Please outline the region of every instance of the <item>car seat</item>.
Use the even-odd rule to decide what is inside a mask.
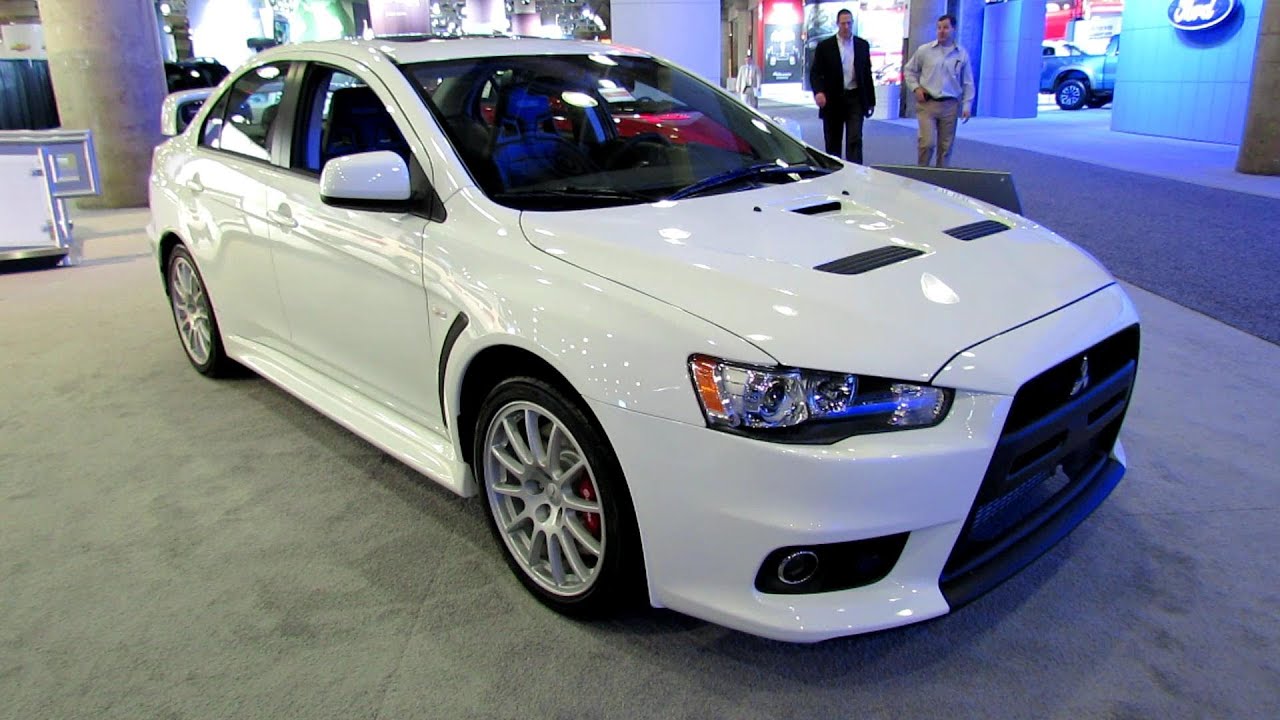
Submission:
[[[364,86],[337,89],[331,97],[329,121],[323,147],[323,161],[357,153],[383,150],[395,152],[408,162],[410,152],[407,144],[391,116],[371,88]]]
[[[553,130],[550,98],[545,95],[531,93],[525,87],[514,87],[505,95],[498,116],[498,127],[495,133],[491,159],[504,187],[510,189],[542,183],[556,178],[570,177],[590,171],[592,163],[583,149]]]

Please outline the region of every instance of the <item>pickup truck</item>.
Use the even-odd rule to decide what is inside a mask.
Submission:
[[[1077,110],[1085,106],[1098,108],[1112,101],[1118,57],[1119,35],[1113,35],[1104,53],[1100,55],[1089,54],[1069,43],[1045,44],[1040,83],[1040,93],[1054,93],[1056,103],[1064,110]]]

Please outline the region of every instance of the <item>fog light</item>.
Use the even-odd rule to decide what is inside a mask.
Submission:
[[[777,565],[777,577],[783,583],[790,586],[800,585],[812,579],[818,570],[819,562],[817,555],[813,551],[803,550],[788,554]]]

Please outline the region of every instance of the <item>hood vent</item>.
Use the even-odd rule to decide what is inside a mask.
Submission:
[[[886,246],[825,263],[814,268],[820,271],[844,275],[854,275],[866,272],[924,254],[921,250],[902,246]]]
[[[963,241],[969,241],[990,235],[1009,230],[1009,226],[998,221],[988,220],[951,228],[943,232],[948,235]]]
[[[816,215],[834,212],[839,212],[842,208],[841,202],[836,201],[829,202],[803,207],[793,209],[792,212],[804,215]]]

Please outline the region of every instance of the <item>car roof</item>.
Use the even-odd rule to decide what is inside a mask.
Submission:
[[[290,59],[298,50],[317,50],[358,59],[366,58],[370,52],[379,53],[400,64],[456,59],[529,55],[602,54],[640,56],[649,56],[645,52],[628,47],[600,42],[519,37],[466,36],[461,37],[397,36],[367,40],[355,39],[289,44],[268,49],[255,56],[255,60]]]

